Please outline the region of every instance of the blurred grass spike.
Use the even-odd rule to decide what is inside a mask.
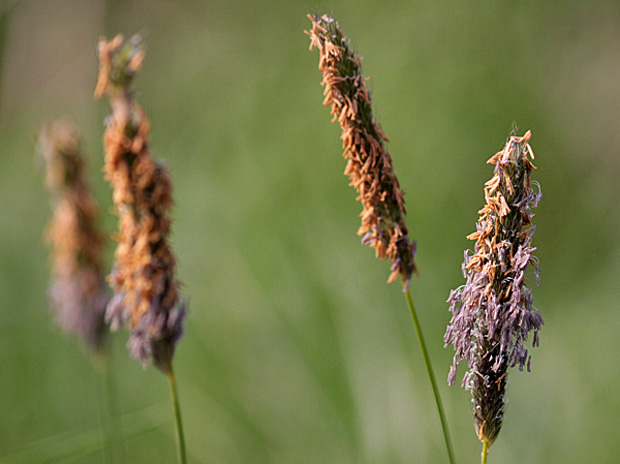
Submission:
[[[85,161],[81,148],[78,128],[66,121],[55,121],[44,126],[38,137],[39,150],[45,162],[47,186],[51,193],[54,213],[45,234],[51,248],[52,275],[50,287],[50,302],[58,325],[67,332],[77,335],[85,345],[95,353],[102,353],[107,332],[104,320],[104,316],[107,299],[102,267],[102,251],[104,244],[104,237],[98,228],[98,206],[90,191],[85,172]]]
[[[417,271],[414,260],[416,248],[415,242],[409,239],[405,217],[406,213],[404,195],[392,166],[392,159],[384,144],[389,141],[372,113],[371,96],[366,86],[361,67],[361,58],[351,50],[348,39],[343,34],[337,22],[329,16],[307,15],[312,22],[312,30],[307,32],[311,40],[310,49],[316,47],[320,52],[319,69],[323,73],[324,105],[330,105],[334,121],[338,121],[341,127],[344,151],[343,156],[348,162],[344,173],[350,177],[350,185],[356,188],[363,207],[361,214],[362,224],[358,231],[363,243],[375,248],[377,257],[392,260],[392,272],[387,282],[393,282],[400,274],[406,291],[412,274]]]
[[[544,321],[533,304],[531,292],[527,287],[525,273],[529,263],[534,267],[534,274],[538,283],[540,271],[531,241],[536,226],[532,225],[533,211],[543,194],[532,189],[530,177],[534,155],[529,143],[532,134],[528,131],[523,137],[511,136],[502,150],[489,159],[488,163],[495,165],[494,175],[484,186],[486,205],[480,210],[475,232],[469,235],[468,239],[475,240],[474,253],[466,252],[462,270],[467,284],[451,292],[448,302],[453,315],[445,335],[446,346],[452,344],[456,351],[448,380],[451,385],[455,383],[457,363],[467,359],[469,370],[464,376],[462,384],[473,395],[473,414],[477,435],[483,443],[483,458],[500,431],[503,421],[508,368],[517,366],[529,369],[530,357],[524,343],[533,330],[533,346],[538,346],[538,332]]]
[[[182,335],[186,306],[178,292],[179,284],[175,277],[176,260],[169,243],[171,221],[172,187],[166,167],[152,159],[149,150],[149,123],[143,109],[136,103],[130,88],[131,78],[139,69],[144,57],[142,42],[137,36],[126,41],[120,34],[109,42],[104,39],[99,40],[99,73],[95,93],[96,98],[108,94],[113,114],[108,118],[104,137],[105,157],[105,174],[113,189],[113,199],[119,218],[118,244],[115,255],[115,265],[109,280],[116,293],[108,306],[106,316],[114,329],[126,324],[130,326],[131,333],[128,345],[131,355],[146,364],[152,362],[163,373],[169,374],[176,344]]]
[[[172,206],[172,186],[166,167],[152,159],[149,149],[149,123],[143,110],[134,99],[130,86],[132,78],[139,69],[144,58],[143,42],[138,35],[126,41],[121,34],[110,41],[99,39],[99,71],[95,94],[98,99],[107,93],[113,112],[107,120],[104,137],[105,159],[105,174],[113,189],[113,199],[119,219],[118,245],[115,254],[115,265],[109,281],[116,293],[107,307],[106,316],[113,329],[129,324],[131,331],[128,346],[131,355],[141,361],[145,367],[150,361],[168,378],[171,388],[171,396],[175,418],[178,459],[179,463],[186,463],[187,459],[181,412],[172,361],[176,345],[183,333],[183,323],[186,313],[186,303],[180,296],[178,290],[179,284],[175,276],[176,260],[169,243],[171,223],[170,214]]]

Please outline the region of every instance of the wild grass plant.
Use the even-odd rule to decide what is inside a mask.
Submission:
[[[533,347],[539,344],[538,332],[544,321],[533,304],[531,291],[527,286],[526,269],[533,266],[535,279],[539,281],[540,268],[531,241],[536,227],[532,224],[533,211],[542,197],[539,186],[537,191],[532,188],[530,177],[534,155],[529,143],[532,134],[528,130],[523,137],[511,136],[502,150],[489,159],[488,163],[495,165],[494,175],[484,186],[486,205],[479,211],[480,217],[476,225],[476,231],[466,238],[476,241],[473,254],[466,252],[462,269],[467,283],[452,292],[448,301],[453,315],[445,335],[446,345],[453,345],[456,352],[449,376],[449,384],[455,384],[457,364],[466,359],[469,369],[462,379],[462,386],[471,392],[476,432],[483,446],[482,463],[486,463],[488,451],[500,432],[504,416],[508,369],[516,366],[530,370],[530,356],[524,344],[533,331]]]
[[[338,121],[342,129],[343,155],[347,162],[345,173],[350,179],[350,185],[356,188],[364,210],[360,213],[362,224],[358,231],[363,243],[375,248],[377,257],[393,261],[388,284],[401,276],[404,294],[414,325],[431,385],[440,419],[449,461],[454,464],[453,451],[443,406],[428,352],[409,289],[410,279],[416,268],[414,260],[417,245],[408,236],[408,230],[405,220],[406,211],[404,197],[392,165],[392,158],[384,145],[388,140],[373,114],[370,94],[366,87],[361,68],[361,58],[352,51],[348,40],[335,20],[327,15],[309,15],[313,27],[309,34],[311,41],[311,48],[316,47],[319,51],[319,70],[323,73],[324,96],[323,105],[330,105],[334,121]]]
[[[39,150],[44,161],[46,183],[51,195],[53,214],[45,234],[51,253],[51,276],[49,290],[49,302],[55,321],[62,330],[77,337],[88,352],[100,376],[101,393],[98,397],[103,434],[103,449],[105,462],[123,462],[123,456],[115,394],[110,371],[109,338],[105,320],[105,310],[109,300],[104,275],[103,249],[106,241],[100,229],[98,204],[90,189],[85,158],[83,152],[78,128],[68,121],[58,120],[45,125],[38,135]]]
[[[187,463],[187,456],[177,384],[172,362],[176,345],[183,333],[183,323],[186,313],[186,301],[179,295],[179,283],[175,276],[176,260],[169,243],[171,223],[172,188],[166,166],[154,161],[149,152],[149,136],[150,126],[144,111],[136,101],[130,86],[133,78],[142,65],[144,50],[139,35],[126,40],[119,35],[109,41],[101,39],[99,43],[99,72],[95,95],[98,99],[107,94],[113,112],[107,120],[104,138],[106,178],[112,186],[114,203],[119,219],[118,245],[116,249],[114,267],[109,279],[115,293],[106,310],[106,318],[113,331],[127,325],[131,330],[128,346],[131,356],[141,361],[145,367],[151,363],[169,379],[175,420],[179,462]]]

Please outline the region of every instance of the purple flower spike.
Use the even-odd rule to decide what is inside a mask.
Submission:
[[[533,330],[533,346],[538,346],[538,332],[544,321],[533,305],[531,293],[526,286],[526,269],[531,263],[537,283],[540,271],[531,241],[535,228],[531,222],[533,216],[532,209],[537,206],[542,194],[531,189],[530,176],[534,154],[528,143],[532,134],[528,131],[523,137],[510,137],[503,150],[492,157],[488,162],[495,165],[494,177],[484,185],[486,204],[482,210],[474,232],[467,238],[476,241],[473,255],[466,251],[463,269],[467,284],[451,292],[448,302],[453,315],[444,337],[446,346],[453,345],[455,353],[447,381],[452,385],[456,381],[456,367],[462,359],[467,361],[469,369],[463,378],[462,386],[471,391],[473,398],[473,413],[478,438],[490,446],[496,438],[502,425],[508,368],[518,366],[520,370],[530,366],[530,357],[524,344]]]

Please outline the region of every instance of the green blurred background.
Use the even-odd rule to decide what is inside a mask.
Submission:
[[[480,446],[473,429],[468,392],[445,383],[453,351],[443,348],[449,290],[463,284],[460,265],[483,200],[483,185],[493,171],[485,161],[501,148],[514,120],[522,133],[530,129],[544,198],[536,212],[535,244],[542,269],[541,286],[534,289],[534,302],[545,318],[540,348],[534,350],[531,373],[511,372],[505,423],[488,463],[616,463],[620,452],[618,312],[620,153],[620,6],[617,1],[522,2],[489,0],[476,2],[278,1],[21,1],[0,0],[0,463],[101,462],[99,380],[84,349],[53,326],[47,307],[48,251],[41,238],[51,210],[33,140],[44,121],[67,116],[80,125],[106,233],[116,230],[109,188],[101,177],[103,120],[109,107],[91,98],[96,76],[96,42],[100,35],[143,33],[147,47],[146,61],[134,85],[152,123],[152,153],[169,165],[175,188],[173,243],[191,312],[175,360],[191,463],[446,463],[438,419],[411,321],[398,283],[385,285],[390,268],[356,237],[360,207],[344,176],[339,129],[323,106],[317,50],[309,51],[307,12],[333,12],[363,58],[377,116],[390,140],[389,148],[408,204],[408,223],[418,246],[419,275],[411,286],[439,381],[459,463],[479,462]],[[175,462],[174,434],[167,379],[126,356],[126,331],[112,336],[112,365],[127,462]]]

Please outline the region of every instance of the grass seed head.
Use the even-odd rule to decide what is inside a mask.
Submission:
[[[350,185],[356,188],[363,209],[360,215],[362,223],[358,231],[363,243],[375,248],[377,257],[392,260],[392,272],[387,282],[393,282],[400,274],[406,289],[412,274],[417,271],[414,260],[416,243],[409,239],[405,218],[406,212],[403,192],[400,187],[392,165],[392,159],[385,145],[388,140],[372,113],[371,96],[366,86],[361,67],[361,58],[351,50],[348,40],[335,20],[329,16],[309,15],[313,29],[307,32],[311,41],[310,49],[315,48],[319,50],[319,70],[323,73],[324,105],[330,105],[334,121],[338,121],[342,129],[343,155],[347,162],[345,173],[350,178]]]
[[[77,335],[85,345],[94,351],[100,351],[104,343],[106,331],[104,320],[104,314],[107,301],[102,270],[102,253],[104,238],[98,228],[98,206],[91,194],[85,174],[85,161],[80,145],[79,132],[75,126],[65,121],[56,121],[43,127],[38,138],[39,149],[45,163],[47,185],[52,195],[54,213],[46,231],[46,236],[51,248],[52,276],[50,287],[50,301],[58,325],[67,332]]]
[[[179,294],[179,284],[175,276],[176,260],[169,243],[172,201],[172,186],[166,166],[154,161],[149,151],[149,138],[150,126],[145,113],[135,100],[130,88],[131,79],[139,69],[144,57],[141,39],[134,37],[126,42],[121,35],[108,42],[103,38],[99,43],[100,70],[95,94],[97,98],[107,94],[112,108],[104,136],[105,160],[105,174],[113,189],[113,199],[119,218],[118,244],[115,255],[115,267],[109,279],[116,294],[108,306],[107,315],[114,328],[127,324],[132,329],[128,345],[131,355],[147,364],[150,360],[164,373],[169,372],[175,346],[182,335],[186,306]]]
[[[525,275],[528,265],[532,265],[537,282],[540,270],[531,243],[535,228],[532,224],[533,211],[543,195],[532,188],[530,177],[533,155],[529,142],[531,135],[529,131],[522,137],[510,136],[503,150],[494,155],[488,162],[495,165],[493,177],[484,186],[486,204],[480,211],[476,231],[467,237],[475,242],[473,255],[466,251],[462,270],[467,284],[452,292],[448,301],[453,314],[445,335],[445,343],[454,347],[455,353],[448,380],[451,385],[455,382],[457,364],[465,359],[470,367],[461,384],[472,392],[473,400],[473,413],[477,434],[482,441],[492,445],[502,426],[508,368],[518,366],[521,371],[526,365],[529,371],[530,357],[524,343],[533,331],[533,347],[538,345],[538,332],[544,321],[533,305],[531,291],[527,288]]]

